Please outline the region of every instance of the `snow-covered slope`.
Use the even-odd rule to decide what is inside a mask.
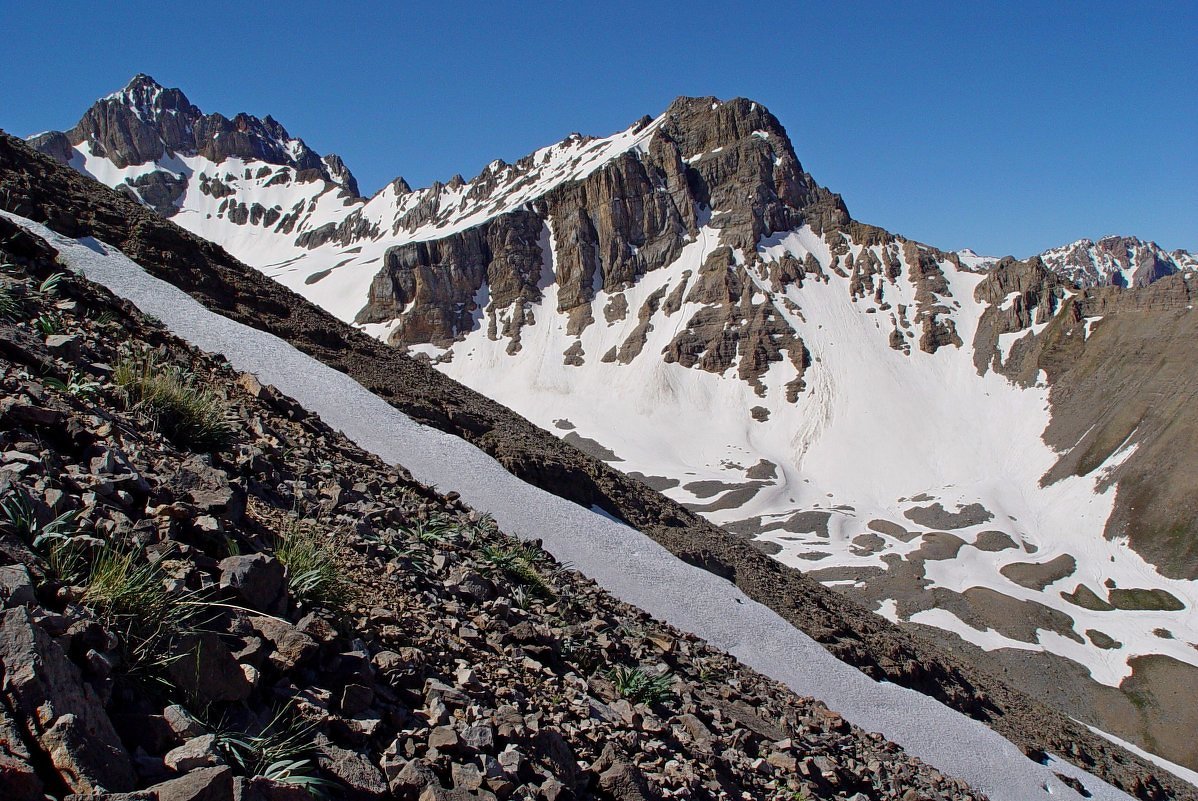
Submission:
[[[1116,688],[1133,676],[1138,659],[1157,654],[1198,675],[1198,583],[1164,574],[1107,527],[1118,500],[1117,473],[1140,447],[1134,429],[1096,460],[1066,474],[1055,468],[1071,455],[1045,444],[1053,413],[1047,375],[1008,379],[1042,332],[1071,323],[1078,287],[1089,284],[1141,285],[1194,266],[1194,257],[1123,239],[1080,243],[1043,255],[1044,266],[1073,285],[1036,272],[1042,266],[937,250],[853,221],[840,201],[804,173],[779,122],[755,102],[687,98],[609,138],[572,137],[509,165],[495,161],[477,177],[413,191],[399,178],[368,200],[356,196],[341,162],[318,157],[274,122],[239,116],[229,127],[207,122],[178,92],[135,80],[135,86],[104,100],[71,133],[40,135],[35,145],[108,184],[121,187],[346,321],[429,359],[441,370],[769,550],[779,558],[863,599],[887,617],[945,630],[982,649],[1049,655],[1076,663],[1098,684]],[[97,121],[121,115],[154,142],[118,138]],[[1077,333],[1083,341],[1102,321],[1092,316]],[[163,185],[183,188],[163,206]],[[236,147],[217,145],[236,132],[244,136]]]

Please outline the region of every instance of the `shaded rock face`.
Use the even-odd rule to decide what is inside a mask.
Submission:
[[[52,638],[35,624],[25,607],[6,611],[0,617],[0,675],[4,705],[27,724],[30,733],[72,792],[86,793],[102,790],[123,791],[133,789],[134,779],[128,755],[104,711],[103,704],[92,686],[84,682],[79,669]]]
[[[201,155],[218,164],[232,157],[294,167],[297,171],[335,183],[357,197],[357,182],[338,156],[331,155],[323,159],[298,139],[292,138],[281,124],[269,116],[262,119],[243,113],[230,119],[220,114],[204,114],[177,88],[166,89],[148,76],[140,73],[122,90],[96,102],[70,131],[44,133],[30,140],[31,146],[65,164],[70,161],[73,147],[87,142],[93,155],[106,157],[119,168],[150,163],[175,155],[190,156]],[[181,190],[160,177],[153,179],[154,188],[134,186],[137,197],[160,213],[170,211]]]
[[[1057,273],[1049,269],[1039,257],[1020,262],[1008,256],[997,263],[975,290],[976,299],[987,305],[980,319],[974,344],[974,362],[980,374],[990,368],[1001,369],[1010,377],[1026,385],[1034,382],[1037,371],[1032,361],[1024,361],[1026,350],[1016,346],[1003,365],[997,348],[999,335],[1023,331],[1033,325],[1046,323],[1056,314],[1066,293],[1066,283]]]
[[[987,303],[975,336],[975,364],[980,374],[991,368],[1028,387],[1043,373],[1050,388],[1053,414],[1044,439],[1063,455],[1042,479],[1047,485],[1070,476],[1094,475],[1113,454],[1130,448],[1127,458],[1102,475],[1100,487],[1118,486],[1114,508],[1106,526],[1107,538],[1127,537],[1132,548],[1167,577],[1193,579],[1198,575],[1198,503],[1192,490],[1198,478],[1198,430],[1186,405],[1198,390],[1198,377],[1193,368],[1193,342],[1198,333],[1198,283],[1187,274],[1171,274],[1132,291],[1118,285],[1075,287],[1039,258],[1022,262],[1007,258],[994,265],[976,289],[977,299]],[[998,347],[999,335],[1024,332],[1002,360]]]
[[[365,323],[399,319],[399,324],[392,336],[392,342],[428,342],[448,345],[459,332],[473,329],[477,293],[484,283],[490,288],[491,297],[497,307],[505,307],[519,301],[539,300],[543,253],[539,242],[544,223],[534,212],[517,212],[441,240],[413,243],[393,248],[386,253],[384,270],[374,277],[370,290],[371,303],[358,314],[356,322]]]

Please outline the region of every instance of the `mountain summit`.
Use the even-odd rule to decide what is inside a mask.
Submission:
[[[86,171],[88,161],[102,161],[111,169],[128,172],[121,176],[123,185],[137,198],[166,216],[173,215],[192,178],[187,159],[201,159],[213,165],[224,165],[229,159],[289,167],[299,182],[319,180],[338,185],[353,198],[358,195],[356,180],[336,155],[321,157],[269,115],[262,119],[242,113],[230,119],[218,113],[204,114],[177,88],[167,89],[146,74],[138,74],[121,90],[98,100],[69,132],[46,132],[30,139],[30,145],[64,163],[72,163]],[[155,169],[136,169],[152,165]]]

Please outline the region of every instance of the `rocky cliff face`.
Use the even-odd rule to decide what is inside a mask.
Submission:
[[[869,292],[881,303],[883,281],[894,282],[900,274],[899,249],[909,258],[922,289],[912,316],[922,331],[919,346],[929,352],[960,341],[937,298],[947,293],[936,253],[852,223],[839,197],[820,187],[801,167],[783,127],[762,105],[741,98],[725,102],[710,98],[678,98],[658,120],[643,119],[631,133],[650,132],[639,147],[623,152],[584,177],[554,186],[522,208],[442,238],[390,248],[356,319],[357,323],[391,323],[388,341],[401,346],[429,343],[446,348],[477,325],[485,325],[489,338],[506,337],[510,354],[520,351],[520,330],[534,319],[527,305],[540,301],[544,287],[554,284],[556,311],[568,317],[567,333],[577,338],[595,319],[624,319],[608,309],[627,305],[621,294],[645,276],[673,264],[704,226],[717,233],[718,248],[674,288],[668,300],[657,296],[635,311],[643,325],[618,347],[597,355],[605,361],[627,362],[639,356],[654,316],[669,316],[684,302],[703,306],[655,358],[720,374],[735,365],[738,377],[763,393],[761,379],[771,364],[786,359],[799,374],[787,384],[791,400],[801,389],[809,356],[772,292],[822,269],[815,263],[764,266],[756,245],[771,234],[809,225],[838,244],[844,269],[854,272],[854,291]],[[411,232],[441,218],[440,189],[435,187],[396,223]],[[856,266],[848,244],[856,233],[890,247],[881,259],[869,251]],[[467,197],[493,194],[504,166],[494,165],[468,185]],[[562,355],[568,365],[585,365],[585,354],[577,342]],[[594,308],[597,292],[609,296],[604,310]],[[531,157],[512,168],[518,172],[535,166]],[[758,273],[774,287],[760,285],[749,275]],[[487,309],[477,302],[486,288]]]

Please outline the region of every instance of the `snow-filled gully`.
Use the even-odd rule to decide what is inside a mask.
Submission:
[[[418,424],[341,373],[297,351],[281,339],[212,313],[173,285],[153,277],[114,248],[91,239],[71,240],[29,220],[4,214],[57,247],[63,264],[127,299],[193,345],[222,355],[238,370],[256,374],[389,463],[403,465],[417,479],[445,491],[456,490],[474,508],[491,513],[507,533],[540,538],[558,560],[568,561],[616,596],[731,653],[747,665],[805,695],[815,696],[862,729],[878,732],[948,775],[959,777],[997,801],[1031,801],[1038,798],[1079,799],[1083,797],[1055,777],[1054,771],[1079,779],[1095,799],[1131,799],[1127,795],[1060,759],[1043,766],[1026,758],[1017,747],[992,730],[926,696],[893,684],[876,682],[832,656],[816,642],[723,579],[682,562],[640,532],[520,481],[487,455],[461,439]]]

